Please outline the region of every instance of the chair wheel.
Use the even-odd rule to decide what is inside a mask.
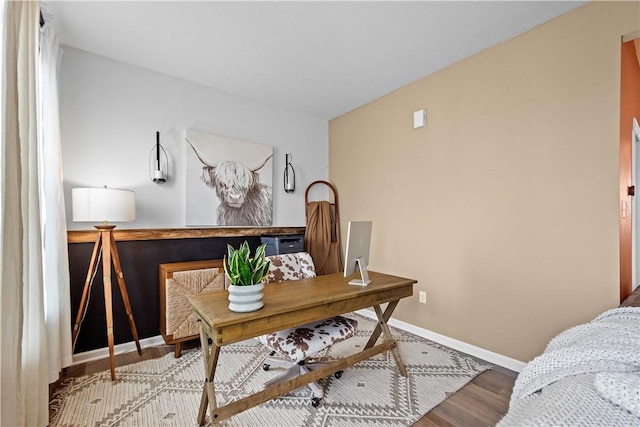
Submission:
[[[311,401],[312,406],[314,407],[318,407],[321,399],[316,397],[313,397]]]
[[[270,367],[270,365],[265,363],[264,365],[263,363],[263,369],[264,371],[268,371]]]
[[[338,379],[341,378],[343,371],[339,371],[335,372],[334,376]]]

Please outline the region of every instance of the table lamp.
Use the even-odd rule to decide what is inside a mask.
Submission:
[[[91,287],[91,283],[97,269],[99,253],[102,252],[102,262],[105,306],[111,377],[115,382],[115,365],[112,306],[111,273],[111,265],[113,264],[132,333],[139,355],[142,353],[120,262],[113,231],[116,226],[108,222],[129,222],[135,220],[135,192],[127,190],[105,188],[78,188],[72,189],[72,208],[73,222],[101,222],[94,226],[98,231],[87,274],[79,308],[73,330],[72,341],[74,349],[83,318]]]

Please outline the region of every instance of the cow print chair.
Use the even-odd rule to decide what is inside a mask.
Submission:
[[[322,365],[325,358],[316,356],[336,343],[354,336],[357,331],[357,321],[343,316],[336,316],[258,337],[259,341],[272,351],[264,363],[263,370],[269,370],[272,365],[286,369],[278,376],[266,382],[266,386],[286,381],[310,371]],[[266,283],[271,283],[308,278],[316,276],[314,264],[310,255],[304,251],[299,253],[276,255],[267,257],[271,262],[269,273],[266,279]],[[325,394],[322,388],[316,381],[308,384],[312,392],[312,406],[317,407]],[[343,371],[337,371],[334,376],[339,379]]]

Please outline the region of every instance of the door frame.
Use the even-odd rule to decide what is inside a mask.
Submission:
[[[640,30],[622,37],[620,63],[620,100],[619,193],[619,301],[621,302],[631,294],[633,289],[633,264],[637,255],[633,250],[633,238],[632,205],[636,202],[631,195],[636,190],[632,177],[632,172],[634,127],[633,118],[640,117],[640,68],[639,59],[640,49],[636,49],[636,42],[640,35]],[[637,271],[636,276],[640,277],[640,262],[636,262]],[[640,169],[637,176],[640,182]],[[640,250],[640,242],[636,242],[639,248]]]
[[[639,285],[638,274],[638,269],[640,266],[640,255],[638,252],[640,226],[639,222],[640,218],[640,202],[637,194],[632,198],[631,209],[631,223],[632,243],[631,247],[632,263],[632,283],[631,281],[632,292]],[[640,153],[640,125],[636,117],[633,117],[632,133],[631,137],[632,161],[632,170],[631,168],[632,184],[636,192],[639,191],[639,182],[638,178],[639,174],[638,167],[640,167],[638,156]]]

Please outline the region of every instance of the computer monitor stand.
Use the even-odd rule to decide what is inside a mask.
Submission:
[[[364,262],[364,258],[360,257],[355,259],[358,268],[360,272],[361,279],[354,279],[348,282],[351,285],[365,286],[372,282],[369,278],[365,263]]]

